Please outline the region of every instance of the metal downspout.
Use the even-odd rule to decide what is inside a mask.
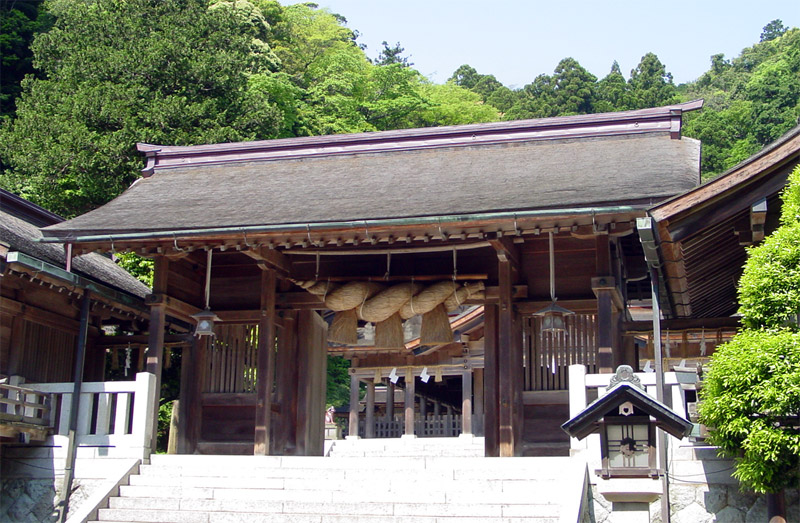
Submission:
[[[651,287],[652,314],[656,388],[656,399],[664,405],[664,375],[661,336],[661,305],[659,293],[660,285],[661,265],[659,253],[656,244],[652,218],[647,217],[637,219],[637,228],[644,251],[646,261],[649,271]],[[662,468],[661,522],[670,523],[669,473],[667,448],[668,442],[667,433],[657,428],[659,443],[659,458]]]
[[[69,498],[71,494],[77,450],[76,436],[82,384],[85,358],[91,297],[91,291],[85,288],[81,309],[80,324],[76,347],[76,354],[74,372],[74,386],[71,401],[71,408],[69,421],[68,442],[63,484],[58,503],[59,511],[59,522],[64,523],[67,519],[69,504]]]

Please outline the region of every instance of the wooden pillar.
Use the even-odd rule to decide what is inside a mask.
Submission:
[[[375,382],[372,380],[367,381],[366,402],[365,431],[365,438],[375,438]]]
[[[472,396],[473,392],[472,371],[466,371],[462,373],[462,434],[473,434],[472,415]]]
[[[254,455],[268,455],[270,451],[270,437],[273,381],[274,373],[275,307],[276,285],[276,276],[275,271],[268,269],[262,269],[261,278],[261,290],[260,294],[261,316],[259,322],[259,333],[257,354],[257,393],[255,419],[254,450]]]
[[[395,384],[390,379],[387,384],[387,391],[386,410],[385,408],[386,415],[386,419],[390,422],[394,420],[394,403],[395,391],[396,387]]]
[[[473,386],[474,404],[473,433],[479,436],[483,436],[484,432],[483,427],[484,411],[484,369],[480,368],[473,369],[473,376],[474,382]]]
[[[161,391],[161,377],[163,368],[164,336],[166,324],[166,304],[164,300],[160,300],[150,305],[150,311],[146,368],[147,372],[154,374],[156,383],[156,392],[154,400],[155,404],[151,448],[154,452],[157,447],[157,435],[158,419]],[[169,260],[164,256],[157,256],[154,261],[153,286],[153,294],[159,296],[166,296],[167,291],[169,268]]]
[[[351,374],[349,416],[349,426],[348,437],[358,438],[358,425],[359,417],[358,413],[359,401],[359,379],[355,374]]]
[[[200,337],[192,337],[191,346],[183,348],[182,352],[178,423],[178,435],[177,450],[178,454],[191,454],[195,453],[201,433],[202,403],[202,395],[205,378],[205,356],[210,337],[206,336]]]
[[[441,414],[441,402],[435,399],[434,404],[434,416],[439,417]]]
[[[597,321],[598,329],[597,336],[598,358],[598,372],[603,373],[613,372],[613,336],[614,332],[612,290],[608,288],[593,288],[598,300],[598,310]],[[595,237],[596,249],[596,271],[598,279],[608,277],[612,282],[611,273],[611,263],[609,238],[607,234],[602,234]]]
[[[322,456],[324,447],[325,386],[327,367],[327,324],[314,310],[300,310],[298,318],[298,377],[297,384],[298,396],[296,448],[299,455],[315,455]]]
[[[419,396],[420,412],[420,416],[423,420],[427,418],[427,411],[428,403],[427,399],[421,396]]]
[[[405,379],[405,390],[404,415],[405,413],[404,432],[405,435],[414,435],[415,415],[415,379],[412,368],[408,367],[406,370]]]
[[[517,455],[520,442],[517,438],[518,430],[516,425],[518,417],[515,411],[522,408],[517,404],[521,399],[521,389],[522,385],[518,380],[522,374],[517,370],[523,363],[517,359],[522,354],[515,349],[515,335],[514,314],[512,302],[512,263],[501,259],[498,263],[500,304],[498,314],[498,370],[499,374],[498,391],[499,408],[498,417],[499,456],[504,457],[512,457]]]
[[[484,367],[484,394],[485,410],[484,421],[485,453],[486,457],[499,457],[499,411],[498,388],[499,377],[498,372],[498,354],[497,331],[498,305],[486,304],[484,308],[484,340],[485,346]]]
[[[281,370],[276,376],[276,384],[277,402],[280,406],[280,412],[277,416],[273,415],[273,438],[272,445],[275,453],[282,455],[290,455],[295,453],[296,445],[298,400],[297,391],[298,372],[297,339],[297,311],[292,311],[282,311],[283,327],[278,342],[279,346],[276,358],[276,367]]]

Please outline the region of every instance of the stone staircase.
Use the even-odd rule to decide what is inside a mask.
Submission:
[[[414,437],[363,439],[351,440],[353,439],[337,440],[333,441],[327,455],[335,458],[348,457],[466,457],[475,458],[484,456],[484,438],[464,435],[458,437],[432,437],[418,438]]]
[[[278,457],[175,455],[153,455],[149,465],[141,465],[139,474],[130,477],[129,485],[120,487],[119,496],[109,499],[109,507],[98,511],[98,521],[182,523],[264,522],[319,523],[415,523],[492,522],[515,523],[576,522],[580,520],[586,482],[586,465],[560,457],[524,458],[409,457]]]

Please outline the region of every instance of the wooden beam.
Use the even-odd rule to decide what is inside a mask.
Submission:
[[[275,270],[264,270],[261,276],[261,310],[262,314],[259,324],[258,353],[257,360],[257,402],[255,416],[254,455],[268,455],[270,451],[270,440],[272,393],[274,366],[273,357],[274,350],[275,328],[274,320],[275,312],[276,278]]]
[[[157,291],[154,285],[153,292],[145,297],[145,304],[151,307],[158,305],[163,306],[170,315],[189,322],[194,325],[196,322],[193,315],[202,311],[202,309],[171,296],[166,293],[166,288],[162,291]],[[166,256],[159,259],[167,260]]]
[[[265,247],[252,247],[242,252],[259,262],[263,262],[262,268],[267,268],[276,270],[287,276],[291,273],[291,263],[288,257],[276,250]]]
[[[662,329],[671,331],[694,330],[700,330],[705,329],[710,331],[720,329],[726,329],[735,330],[739,328],[741,318],[737,317],[722,317],[718,318],[678,319],[671,319],[661,320]],[[640,333],[644,334],[653,331],[653,326],[652,321],[630,321],[622,323],[622,330],[626,333]]]
[[[520,260],[519,249],[516,245],[511,237],[505,236],[500,237],[496,234],[494,234],[492,239],[489,240],[490,245],[495,249],[499,260],[506,262],[510,262],[515,268],[520,266]]]
[[[571,300],[564,300],[558,299],[558,305],[577,313],[590,314],[596,313],[597,309],[597,299]],[[552,303],[549,299],[546,301],[528,301],[514,302],[514,306],[520,315],[529,315],[539,311]]]
[[[24,319],[56,329],[74,334],[76,334],[80,326],[80,322],[72,318],[58,314],[6,297],[0,297],[0,312],[13,317],[18,316]]]
[[[123,347],[129,344],[146,345],[149,341],[149,335],[119,335],[115,336],[99,336],[94,340],[94,344],[99,347]],[[193,336],[190,334],[172,334],[164,336],[164,345],[174,345],[178,344],[189,345],[193,342]]]

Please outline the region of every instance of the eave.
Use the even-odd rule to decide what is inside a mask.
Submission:
[[[667,286],[674,304],[676,317],[723,317],[732,315],[737,309],[736,285],[746,258],[745,247],[756,243],[776,225],[780,207],[779,194],[786,184],[789,173],[800,161],[800,125],[770,145],[717,178],[651,208],[648,213],[655,220]]]

